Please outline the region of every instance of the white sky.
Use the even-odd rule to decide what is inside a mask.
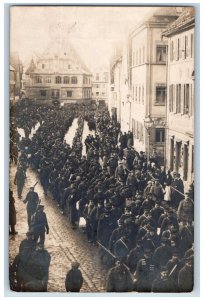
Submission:
[[[55,46],[59,44],[60,38],[66,43],[71,41],[77,51],[84,61],[85,64],[92,70],[101,65],[108,64],[113,48],[114,43],[118,41],[123,41],[132,27],[136,26],[146,16],[152,14],[156,8],[150,7],[69,7],[65,6],[61,7],[36,6],[18,7],[11,7],[10,22],[11,27],[10,34],[10,47],[11,51],[17,51],[22,59],[23,63],[27,63],[34,52],[41,53],[49,45]]]

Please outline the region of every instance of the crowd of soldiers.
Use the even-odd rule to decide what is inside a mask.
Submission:
[[[68,216],[69,222],[74,230],[78,228],[81,220],[85,220],[84,232],[91,244],[98,246],[98,251],[101,261],[109,271],[107,281],[107,291],[114,292],[134,291],[143,292],[184,292],[191,291],[193,287],[193,263],[194,251],[193,246],[194,218],[194,195],[193,184],[184,194],[184,185],[177,171],[171,172],[158,164],[157,159],[152,156],[148,162],[144,152],[138,152],[134,149],[132,132],[122,133],[120,129],[120,124],[110,117],[107,107],[103,105],[96,107],[90,104],[72,104],[67,107],[61,107],[25,106],[23,115],[19,109],[16,119],[15,127],[29,128],[29,133],[37,121],[41,124],[31,140],[27,134],[21,141],[18,137],[14,139],[18,149],[17,171],[15,181],[17,185],[18,196],[20,199],[26,175],[26,170],[28,166],[38,173],[40,182],[46,196],[49,192],[62,213]],[[74,118],[78,118],[78,125],[71,148],[64,139],[65,135],[71,125]],[[86,155],[83,155],[82,135],[85,119],[93,133],[88,135],[85,140]],[[31,220],[35,210],[28,214],[28,224],[31,231]],[[44,235],[41,239],[41,245],[44,245]]]

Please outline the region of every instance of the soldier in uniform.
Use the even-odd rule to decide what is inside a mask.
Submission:
[[[16,213],[15,204],[15,200],[13,196],[13,190],[12,192],[9,188],[9,225],[10,229],[9,230],[9,234],[10,234],[14,235],[18,233],[15,229],[16,221]]]
[[[22,201],[26,204],[27,202],[27,216],[28,226],[30,230],[31,224],[31,219],[34,214],[35,213],[36,213],[37,208],[40,202],[39,198],[38,193],[34,191],[34,187],[30,187],[30,191],[28,192],[24,201]]]
[[[83,284],[83,277],[81,271],[79,269],[80,264],[77,262],[72,262],[71,266],[72,266],[71,270],[68,271],[66,276],[65,283],[65,287],[67,292],[80,292],[80,290]]]
[[[139,292],[150,292],[152,287],[152,283],[156,275],[154,262],[152,258],[152,251],[154,248],[152,244],[151,240],[147,240],[143,246],[143,257],[138,261],[136,271],[136,279],[135,290]]]
[[[131,274],[127,267],[118,260],[117,260],[114,267],[109,270],[107,281],[106,290],[108,292],[131,292],[133,289],[133,279]]]
[[[152,287],[151,291],[154,292],[171,292],[170,287],[170,281],[168,275],[168,270],[166,266],[162,266],[160,272],[160,273],[157,278],[153,281],[152,286]]]
[[[193,222],[194,216],[194,203],[189,197],[190,192],[188,190],[185,194],[185,199],[180,202],[177,212],[178,220],[185,224],[188,222],[191,224]]]
[[[178,283],[179,291],[182,292],[190,292],[193,290],[194,276],[193,260],[193,256],[191,255],[184,257],[185,263],[184,267],[179,271],[178,278]]]
[[[24,171],[21,165],[20,164],[17,168],[17,171],[15,175],[14,184],[18,185],[17,186],[17,190],[18,198],[22,198],[22,193],[25,181],[26,176]]]
[[[183,197],[184,191],[184,186],[182,180],[181,181],[180,176],[177,172],[173,172],[173,179],[171,185],[171,204],[173,208],[178,209],[178,208],[180,201],[184,199],[184,195]]]
[[[48,235],[49,233],[49,228],[46,215],[44,211],[44,207],[43,205],[39,205],[37,210],[35,214],[34,216],[33,214],[31,228],[32,228],[34,233],[36,243],[40,238],[39,243],[39,244],[43,246],[44,248],[45,236],[45,231]]]

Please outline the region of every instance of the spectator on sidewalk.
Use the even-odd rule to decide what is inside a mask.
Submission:
[[[15,200],[13,196],[13,191],[9,190],[9,228],[10,226],[9,230],[9,234],[10,234],[14,235],[18,233],[15,229],[16,221],[16,213],[15,204]]]

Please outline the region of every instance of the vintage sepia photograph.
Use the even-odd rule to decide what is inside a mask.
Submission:
[[[134,5],[130,6],[104,5],[10,5],[9,49],[10,53],[9,60],[9,209],[8,220],[9,258],[8,267],[10,291],[14,292],[81,293],[133,293],[137,296],[141,293],[191,293],[194,287],[194,174],[195,40],[195,7],[187,5],[169,6]]]

